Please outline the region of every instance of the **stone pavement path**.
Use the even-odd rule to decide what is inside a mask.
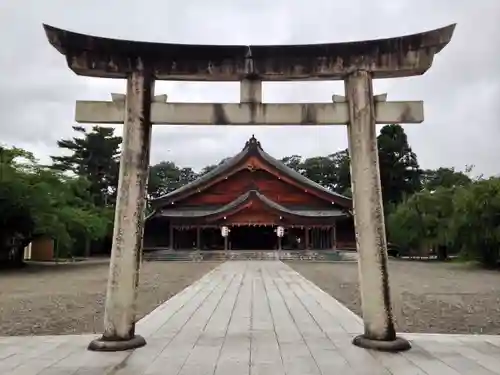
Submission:
[[[404,334],[413,343],[412,351],[400,354],[379,353],[354,347],[351,343],[352,337],[362,331],[362,321],[341,304],[280,261],[225,262],[197,282],[175,296],[138,322],[136,332],[146,337],[148,346],[134,351],[117,353],[98,353],[86,351],[86,346],[94,335],[70,336],[0,337],[0,374],[21,375],[92,375],[96,374],[137,375],[170,375],[252,374],[261,375],[386,374],[407,375],[411,374],[448,375],[468,374],[481,375],[500,374],[500,336],[488,336]]]

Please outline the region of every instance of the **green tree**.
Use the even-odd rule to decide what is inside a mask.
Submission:
[[[317,156],[308,158],[304,160],[301,156],[297,155],[288,156],[281,159],[282,163],[323,186],[341,194],[349,193],[350,189],[350,163],[348,151],[346,149],[327,156]]]
[[[93,206],[87,187],[88,182],[81,178],[65,176],[61,173],[38,165],[31,154],[23,150],[0,148],[0,209],[3,213],[0,219],[0,259],[4,260],[9,259],[19,265],[22,261],[23,248],[34,239],[40,236],[46,236],[54,238],[59,243],[59,248],[69,253],[73,252],[76,239],[100,239],[105,235],[111,226],[110,211]]]
[[[30,164],[34,159],[33,155],[23,150],[16,148],[9,148],[0,146],[0,211],[3,213],[0,216],[0,263],[4,264],[7,262],[17,265],[22,264],[22,251],[25,239],[28,236],[34,231],[35,224],[32,215],[32,208],[29,200],[31,188],[25,172],[25,170],[30,169]],[[20,162],[19,160],[28,159],[27,163]]]
[[[463,255],[469,258],[478,259],[481,263],[487,267],[494,267],[498,266],[500,242],[500,178],[491,178],[489,179],[477,181],[467,186],[458,188],[453,200],[454,212],[450,225],[453,231],[456,244],[461,247]]]
[[[31,196],[32,214],[35,226],[32,237],[49,236],[56,240],[59,249],[68,254],[77,255],[76,249],[80,243],[85,245],[80,247],[80,255],[90,255],[90,248],[92,241],[102,240],[112,229],[112,209],[94,205],[89,190],[90,182],[82,178],[65,176],[60,173],[45,169],[39,169],[28,177],[34,189]]]
[[[302,157],[299,155],[290,155],[292,156],[288,156],[281,159],[281,162],[284,164],[288,167],[300,173],[303,173],[302,166]]]
[[[439,259],[444,260],[448,257],[449,250],[454,250],[454,233],[450,231],[449,223],[453,215],[453,202],[454,190],[451,188],[439,188],[434,191],[425,190],[414,194],[395,207],[388,217],[387,222],[387,227],[390,241],[409,251],[420,253],[433,249],[437,251]]]
[[[335,165],[331,158],[327,156],[318,156],[314,157],[308,158],[301,163],[300,167],[304,176],[317,183],[329,189],[334,190],[336,186],[336,174],[337,170]]]
[[[333,190],[340,194],[351,195],[351,186],[350,163],[349,151],[345,149],[330,155],[329,156],[333,164],[333,179],[334,183]]]
[[[94,203],[99,206],[112,206],[116,199],[116,193],[118,182],[120,147],[123,138],[114,135],[114,129],[110,128],[94,126],[89,133],[85,128],[78,126],[72,128],[80,135],[71,139],[64,139],[57,142],[58,146],[63,149],[70,151],[72,155],[66,156],[52,156],[53,164],[52,168],[58,170],[66,172],[70,171],[76,175],[85,178],[90,184],[88,188]]]
[[[402,201],[404,197],[421,190],[421,171],[418,164],[417,157],[409,145],[406,134],[401,126],[397,124],[383,126],[377,139],[380,167],[380,172],[383,198],[385,207],[391,204],[396,204]]]
[[[188,167],[184,167],[179,170],[179,187],[187,184],[192,182],[198,178],[198,175],[192,168]]]
[[[500,239],[500,178],[491,178],[486,180],[478,180],[462,186],[444,187],[439,187],[434,190],[425,190],[415,194],[401,203],[396,208],[389,216],[387,221],[389,234],[391,241],[405,248],[415,250],[432,248],[437,250],[438,258],[446,259],[448,252],[461,253],[465,258],[479,260],[485,267],[497,267],[499,259]]]
[[[435,170],[424,170],[422,173],[422,183],[424,188],[430,190],[434,190],[440,187],[444,187],[448,188],[462,186],[466,186],[472,182],[471,178],[465,173],[457,171],[453,168],[446,168],[442,167]],[[470,171],[469,167],[467,170]]]
[[[156,198],[163,195],[168,193],[178,188],[178,183],[180,175],[179,169],[174,162],[163,161],[159,163],[150,167],[149,171],[148,190],[148,194],[150,198]]]
[[[198,178],[198,174],[191,168],[179,168],[175,163],[168,161],[163,161],[150,167],[149,173],[148,194],[150,198],[156,198],[175,190]]]

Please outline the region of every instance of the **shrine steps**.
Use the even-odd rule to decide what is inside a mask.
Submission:
[[[325,262],[352,261],[357,261],[357,253],[352,251],[312,250],[307,251],[301,250],[253,250],[207,251],[199,251],[160,249],[145,249],[143,256],[143,261],[217,261],[240,260],[271,260],[294,261],[321,261]]]

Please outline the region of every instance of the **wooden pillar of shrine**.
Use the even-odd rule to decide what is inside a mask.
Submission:
[[[174,250],[174,227],[172,223],[169,223],[169,246],[170,250]]]
[[[197,226],[196,229],[196,248],[199,250],[201,250],[201,227]]]
[[[332,239],[331,246],[332,250],[337,250],[337,235],[336,228],[336,224],[335,222],[331,229],[331,241]]]
[[[309,227],[305,227],[305,250],[307,250],[309,249],[310,241],[310,229]]]

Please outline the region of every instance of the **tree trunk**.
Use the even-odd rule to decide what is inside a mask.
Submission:
[[[444,261],[448,260],[448,250],[447,246],[439,245],[438,244],[437,251],[437,259],[440,261]]]
[[[85,258],[89,258],[91,255],[91,248],[92,242],[87,236],[85,239],[85,243],[84,256]]]
[[[20,268],[24,266],[25,265],[24,260],[24,247],[16,247],[15,250],[13,261],[13,266],[16,268]]]

